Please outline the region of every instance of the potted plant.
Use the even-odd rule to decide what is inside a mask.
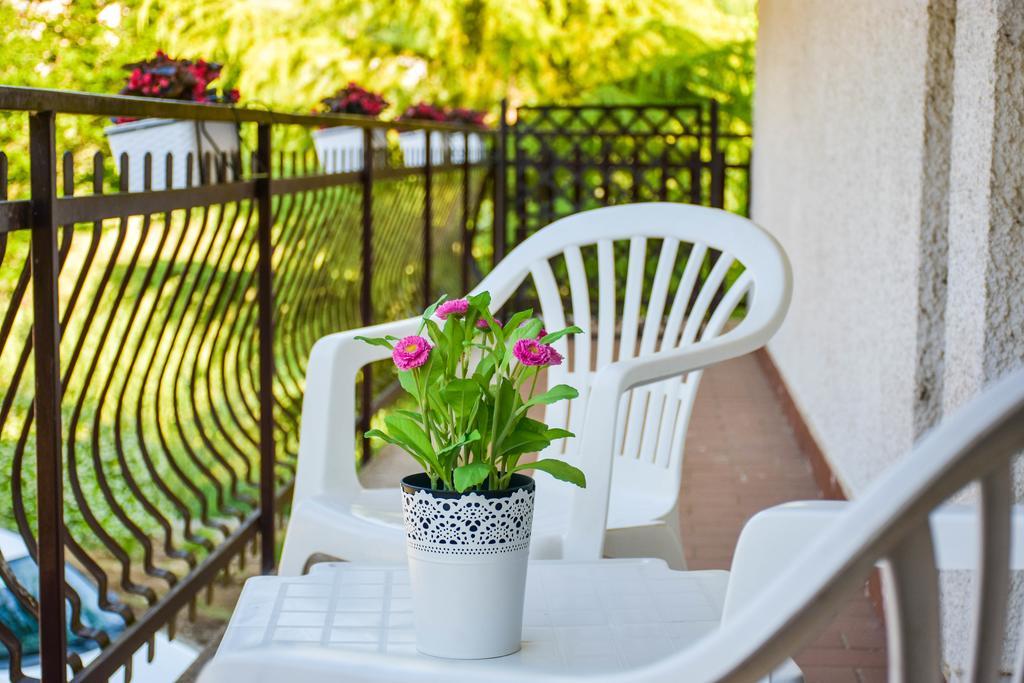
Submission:
[[[402,152],[405,166],[410,167],[425,165],[426,131],[422,130],[412,130],[399,133],[399,142]],[[424,121],[443,122],[447,120],[447,113],[441,108],[424,102],[420,102],[407,108],[398,119],[405,121]],[[448,135],[440,131],[432,131],[431,136],[431,164],[436,165],[442,164],[447,156]]]
[[[451,134],[450,139],[451,158],[453,163],[461,163],[466,160],[467,147],[470,162],[478,162],[484,158],[485,148],[483,137],[479,134],[471,132],[467,134],[457,133]],[[486,128],[485,120],[486,112],[461,107],[457,107],[447,111],[447,121],[464,124],[481,128]]]
[[[233,162],[239,151],[238,125],[232,122],[179,120],[156,118],[138,120],[123,117],[114,119],[114,125],[104,129],[118,169],[121,156],[127,153],[129,164],[128,190],[133,192],[144,189],[144,158],[147,153],[151,155],[152,180],[151,187],[157,189],[185,187],[187,175],[186,160],[188,154],[193,154],[192,181],[194,185],[212,180],[206,176],[206,167],[202,162],[207,152],[212,153],[219,176],[230,179],[237,176]],[[206,103],[237,103],[238,90],[218,91],[210,87],[210,83],[219,77],[222,65],[201,60],[173,59],[159,50],[152,59],[126,64],[129,75],[119,94]],[[173,152],[171,182],[166,178],[166,155]]]
[[[586,485],[583,472],[567,463],[549,458],[528,462],[522,456],[543,451],[555,440],[574,436],[565,429],[553,428],[526,415],[530,407],[575,398],[579,393],[568,385],[557,385],[537,394],[538,376],[546,367],[561,364],[563,358],[550,344],[580,329],[571,327],[548,334],[529,309],[513,315],[503,327],[491,314],[488,292],[462,299],[436,302],[423,313],[419,334],[402,338],[360,338],[391,349],[401,386],[416,404],[414,410],[395,410],[384,418],[385,429],[372,429],[365,434],[398,446],[414,458],[423,471],[402,479],[403,505],[418,651],[434,656],[469,659],[503,656],[520,650],[523,604],[535,490],[533,479],[523,471],[537,470],[582,487]]]
[[[363,128],[353,126],[324,127],[313,132],[313,139],[320,165],[326,173],[347,172],[361,169],[364,144]],[[351,81],[347,86],[339,90],[332,96],[321,101],[327,112],[355,114],[377,118],[390,104],[380,94],[369,91]],[[373,149],[384,149],[386,145],[386,129],[378,128],[372,130]]]

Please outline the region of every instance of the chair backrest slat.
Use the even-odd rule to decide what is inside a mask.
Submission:
[[[608,239],[603,239],[597,242],[598,270],[598,335],[597,368],[603,367],[612,362],[614,350],[616,323],[616,294],[615,271],[613,243]]]
[[[635,357],[637,353],[636,345],[646,263],[646,250],[647,240],[643,237],[632,237],[629,242],[629,247],[626,286],[624,296],[620,340],[617,359],[621,360]]]
[[[692,245],[684,270],[674,296],[674,300],[667,319],[660,349],[665,350],[676,347],[692,294],[697,283],[701,268],[708,250],[707,245],[703,243],[697,243]]]
[[[1012,475],[1009,461],[1005,461],[981,479],[980,515],[981,527],[981,552],[975,611],[973,645],[971,649],[972,660],[969,666],[970,681],[996,681],[1000,676],[1009,583],[1009,568],[1012,495]]]
[[[905,683],[934,683],[943,679],[940,668],[941,652],[938,575],[934,561],[934,548],[927,518],[910,532],[897,546],[889,556],[885,573],[890,681]]]
[[[665,307],[672,275],[676,268],[676,259],[680,242],[672,238],[665,238],[663,242],[650,294],[647,300],[647,313],[640,345],[640,356],[654,352],[661,332]]]
[[[573,356],[570,360],[572,371],[577,374],[591,372],[591,352],[592,340],[590,298],[589,287],[582,255],[580,248],[575,245],[564,249],[564,254],[569,281],[571,301],[573,309],[573,323],[584,330],[584,334],[575,335],[573,339]]]

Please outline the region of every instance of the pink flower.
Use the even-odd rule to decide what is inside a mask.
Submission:
[[[396,344],[392,354],[393,361],[400,370],[409,370],[417,368],[425,364],[429,358],[432,347],[425,338],[414,335],[405,337]]]
[[[549,358],[548,365],[553,366],[561,365],[564,360],[562,356],[554,347],[549,345],[545,345],[548,350],[549,354]]]
[[[477,328],[482,330],[489,331],[490,327],[486,319],[481,318],[477,320],[476,325]],[[495,317],[495,322],[498,327],[501,327],[501,321]]]
[[[538,341],[544,338],[548,333],[546,329],[542,326],[536,338]]]
[[[444,302],[436,309],[436,316],[442,320],[446,320],[449,316],[453,315],[457,317],[461,317],[465,315],[468,310],[469,305],[467,299],[456,299]]]
[[[513,353],[521,364],[529,366],[540,366],[549,365],[551,358],[550,351],[550,347],[539,343],[534,339],[521,339],[514,344]]]

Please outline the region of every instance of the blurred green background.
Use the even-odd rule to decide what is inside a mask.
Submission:
[[[424,100],[443,105],[488,109],[494,122],[499,101],[506,96],[511,104],[669,102],[716,96],[733,119],[749,123],[756,27],[755,0],[220,0],[7,0],[0,4],[0,23],[5,32],[0,65],[0,83],[116,94],[125,78],[124,63],[149,57],[160,47],[175,57],[201,58],[225,64],[219,87],[239,87],[243,105],[306,112],[318,106],[319,100],[351,80],[383,93],[392,103],[384,118],[394,116],[410,103]],[[64,117],[72,120],[61,126],[59,147],[105,149],[101,130],[106,121],[84,117]],[[3,114],[0,120],[0,149],[11,155],[14,185],[25,170],[17,157],[25,158],[26,127],[23,115]]]

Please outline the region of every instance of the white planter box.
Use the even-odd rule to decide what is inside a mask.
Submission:
[[[312,135],[319,162],[325,173],[353,172],[363,169],[364,133],[362,128],[345,126],[314,130]],[[387,144],[386,131],[382,129],[374,129],[372,132],[373,146],[375,150],[386,149]]]
[[[455,164],[464,163],[467,144],[468,140],[469,160],[472,164],[484,160],[486,150],[483,136],[477,133],[470,133],[464,136],[462,133],[452,133],[450,137],[451,161]]]
[[[161,119],[145,119],[111,126],[105,129],[116,168],[120,169],[121,154],[128,154],[128,190],[134,192],[143,190],[145,173],[144,159],[147,153],[151,154],[152,163],[151,189],[168,189],[166,174],[166,155],[172,153],[172,173],[170,189],[186,188],[187,168],[187,155],[192,153],[192,185],[199,185],[204,180],[201,170],[201,159],[207,152],[212,153],[211,172],[215,176],[221,153],[226,153],[228,162],[225,176],[227,180],[235,180],[233,164],[239,149],[239,137],[237,124],[230,122],[220,122]]]
[[[425,165],[426,151],[426,131],[418,130],[416,131],[407,131],[399,133],[399,144],[402,151],[405,167],[421,167]],[[436,166],[444,163],[448,141],[449,134],[435,130],[431,135],[431,163]]]

